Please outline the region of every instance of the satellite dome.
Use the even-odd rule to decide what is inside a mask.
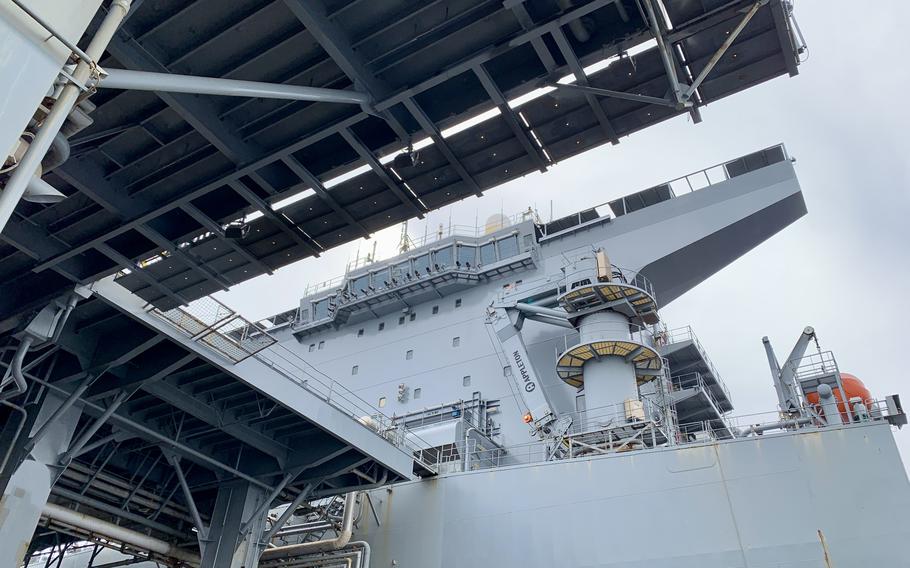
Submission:
[[[485,223],[484,234],[489,234],[498,231],[511,225],[510,219],[499,212],[488,217]]]

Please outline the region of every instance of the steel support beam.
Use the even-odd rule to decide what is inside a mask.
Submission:
[[[293,156],[289,156],[282,159],[282,162],[290,169],[323,200],[327,204],[352,227],[356,227],[364,238],[369,238],[370,234],[364,225],[358,221],[345,209],[340,205],[324,186],[321,181]]]
[[[340,133],[345,140],[370,167],[372,170],[399,199],[405,205],[419,218],[423,218],[426,212],[425,208],[417,204],[412,200],[392,177],[372,152],[356,135],[351,129],[343,129]]]
[[[588,86],[588,80],[580,61],[571,46],[561,27],[551,31],[551,35],[555,40],[575,79],[576,84],[583,86]],[[607,139],[614,145],[619,143],[618,137],[603,108],[595,97],[590,94],[586,94],[585,97],[600,125]]]
[[[219,239],[249,262],[255,265],[264,272],[270,275],[273,274],[273,270],[251,253],[235,239],[229,239],[224,237],[224,228],[196,206],[191,203],[187,203],[181,207],[185,211],[204,227]]]
[[[454,153],[451,148],[443,137],[439,129],[413,98],[409,98],[404,100],[404,105],[420,125],[424,132],[431,138],[438,149],[476,196],[482,196],[482,191],[480,187]]]
[[[134,262],[118,252],[105,243],[99,243],[94,247],[105,256],[124,267],[128,268],[142,280],[161,293],[175,301],[180,305],[184,305],[188,304],[190,300],[177,291],[172,290],[147,273]]]
[[[187,507],[192,517],[197,533],[201,552],[204,548],[205,542],[208,538],[208,528],[203,521],[196,504],[182,468],[180,464],[180,458],[168,451],[165,455],[168,461],[174,469],[179,484],[183,492]]]
[[[637,94],[623,92],[575,84],[552,83],[550,86],[562,90],[597,96],[614,98],[676,108],[677,104],[666,99]]]
[[[156,381],[143,384],[141,389],[152,395],[212,426],[220,429],[235,438],[272,457],[282,466],[287,462],[289,449],[273,440],[270,436],[246,424],[238,422],[235,416],[227,409],[219,410],[210,406],[198,398],[165,381]]]
[[[194,461],[204,464],[225,472],[259,487],[270,491],[272,487],[253,476],[221,462],[199,450],[176,440],[154,429],[115,412],[109,417],[111,421],[143,438],[163,445]],[[54,384],[34,376],[29,376],[30,380],[51,390],[66,395],[70,395],[68,391]],[[99,416],[105,409],[99,405],[84,399],[76,401],[84,409],[90,410],[92,415]]]
[[[695,78],[693,82],[682,95],[684,100],[689,100],[714,68],[726,52],[762,6],[766,4],[769,0],[759,0],[749,9],[741,20],[737,25],[729,34],[724,42],[712,56],[701,71]]]
[[[230,187],[261,213],[278,225],[278,227],[296,242],[307,250],[315,257],[319,257],[323,248],[304,232],[286,215],[282,213],[274,211],[268,203],[257,195],[244,184],[241,181],[237,180],[230,183]]]
[[[389,90],[387,86],[368,70],[361,57],[353,50],[351,43],[342,29],[329,19],[326,7],[321,0],[284,0],[285,4],[344,73],[350,78],[357,89],[366,91],[377,98],[383,98],[389,94]]]
[[[261,153],[248,144],[230,130],[204,101],[193,95],[179,93],[157,92],[158,96],[179,115],[228,158],[236,163],[246,163],[252,161]],[[136,70],[164,73],[170,72],[155,54],[122,31],[114,37],[107,49],[118,61]]]
[[[156,204],[149,204],[140,208],[130,206],[132,213],[124,216],[124,222],[118,227],[50,256],[42,255],[41,261],[33,270],[38,272],[57,266],[105,241],[133,229],[138,225],[179,207],[227,184],[235,188],[240,179],[280,159],[347,129],[368,117],[369,113],[361,112],[334,125],[307,136],[244,165],[229,174],[218,177],[178,196]],[[379,112],[384,111],[459,74],[473,70],[498,55],[542,37],[554,30],[614,2],[614,0],[593,0],[515,37],[506,44],[485,49],[446,70],[435,75],[415,86],[390,96],[374,106]],[[87,187],[76,187],[94,200],[104,205],[103,197],[109,200],[114,198],[108,190],[101,195]],[[72,169],[72,163],[67,163],[56,171],[65,177]],[[130,198],[121,195],[123,200],[138,200],[142,195],[136,195]]]
[[[490,98],[500,111],[501,115],[526,152],[537,166],[539,171],[546,172],[549,165],[550,165],[542,150],[533,140],[513,110],[509,105],[507,100],[484,65],[478,65],[472,69]]]
[[[58,463],[65,465],[69,463],[85,446],[104,424],[106,424],[111,415],[129,398],[133,391],[123,390],[117,394],[104,411],[97,419],[82,432],[77,440],[71,444],[67,451],[58,459]]]
[[[107,74],[97,83],[97,88],[103,88],[160,92],[279,99],[366,105],[372,100],[367,93],[345,90],[228,79],[213,77],[206,77],[172,74],[168,72],[154,72],[117,69],[106,69]]]
[[[141,225],[137,227],[137,231],[168,252],[172,256],[186,264],[191,269],[207,280],[221,287],[223,291],[227,291],[235,283],[209,267],[205,266],[204,261],[180,247],[176,245],[157,231],[145,225]]]

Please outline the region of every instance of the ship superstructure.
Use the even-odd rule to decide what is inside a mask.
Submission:
[[[703,107],[781,75],[796,75],[806,47],[787,0],[447,0],[434,2],[302,0],[75,0],[69,3],[7,0],[0,10],[0,199],[0,568],[159,565],[211,568],[401,566],[817,567],[906,564],[907,528],[892,519],[910,504],[910,490],[889,428],[906,422],[898,395],[876,396],[819,347],[815,330],[807,326],[785,360],[764,343],[778,406],[767,415],[735,418],[731,393],[691,328],[663,320],[661,309],[807,212],[791,158],[780,144],[546,223],[531,210],[511,219],[496,215],[481,229],[445,231],[413,244],[404,229],[400,256],[359,264],[342,277],[304,290],[298,307],[258,323],[207,295],[443,207],[677,116],[699,123]]]

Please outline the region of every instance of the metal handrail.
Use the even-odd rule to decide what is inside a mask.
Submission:
[[[685,341],[692,341],[697,350],[708,366],[715,381],[725,394],[728,400],[732,400],[727,386],[720,375],[692,327],[689,325],[662,331],[661,334],[668,345]]]

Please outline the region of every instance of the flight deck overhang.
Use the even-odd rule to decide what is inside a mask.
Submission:
[[[0,256],[0,329],[11,329],[21,316],[77,282],[87,282],[128,269],[120,283],[165,310],[464,198],[679,115],[700,119],[699,107],[776,76],[796,73],[800,44],[794,37],[786,1],[666,1],[666,53],[654,44],[654,28],[632,0],[578,0],[565,10],[552,1],[433,3],[413,11],[406,2],[205,1],[188,4],[172,1],[138,5],[110,46],[101,66],[368,91],[375,103],[371,108],[324,103],[103,90],[92,97],[94,123],[71,141],[71,159],[44,177],[67,197],[58,204],[40,207],[24,203],[2,234]],[[538,90],[561,76],[581,86],[660,98],[673,90],[672,74],[687,83],[707,69],[709,73],[694,94],[691,106],[676,107],[586,93]],[[395,168],[392,156],[413,140],[420,152],[412,168]],[[224,225],[245,218],[251,230],[240,242],[225,237]],[[712,57],[753,6],[755,14],[718,60]]]
[[[613,216],[606,213],[540,238],[541,256],[549,258],[561,251],[566,252],[590,248],[592,242],[602,243],[612,263],[635,271],[651,282],[658,306],[663,307],[804,215],[807,210],[793,164],[783,145],[777,145],[688,175],[660,186],[632,194],[609,203]]]

